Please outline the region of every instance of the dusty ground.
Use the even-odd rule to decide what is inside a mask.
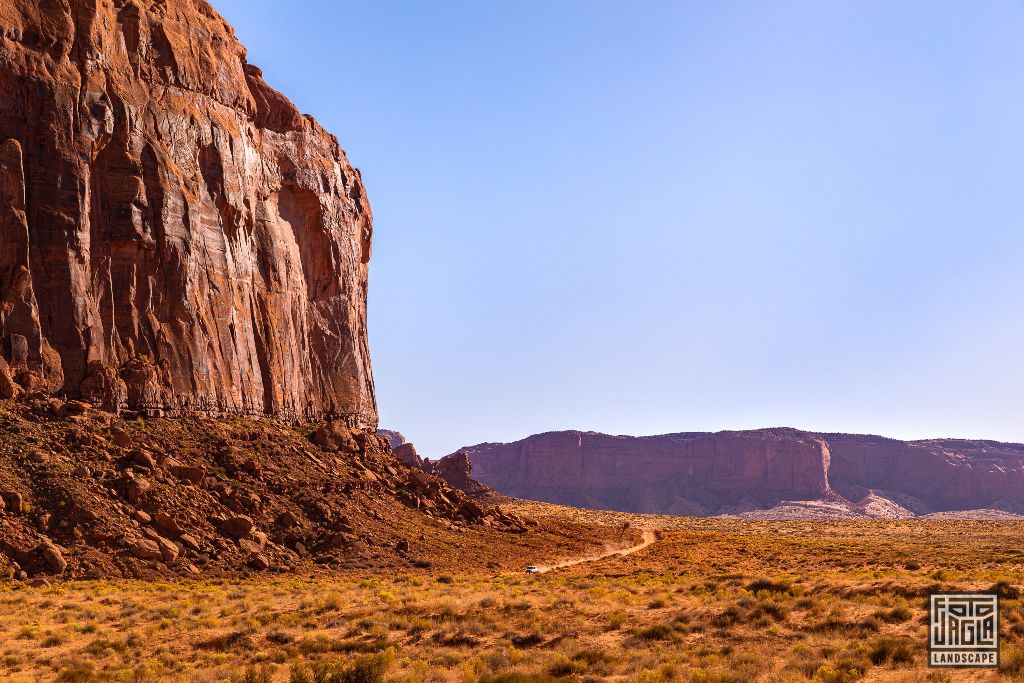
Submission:
[[[150,582],[114,581],[58,583],[45,589],[9,584],[0,589],[0,664],[10,680],[58,680],[507,681],[901,681],[1006,680],[1024,676],[1024,606],[1018,592],[1024,570],[1024,527],[1020,523],[947,520],[788,522],[653,517],[587,512],[525,503],[516,512],[601,525],[609,547],[633,546],[640,528],[656,530],[656,541],[627,556],[616,555],[531,576],[512,570],[467,569],[456,572],[358,570],[302,579],[263,576],[246,580]],[[1002,672],[949,673],[925,669],[925,598],[930,589],[985,589],[995,586],[1002,592]],[[523,563],[553,564],[573,556],[556,550],[553,557],[523,557]],[[337,664],[333,678],[325,664]]]

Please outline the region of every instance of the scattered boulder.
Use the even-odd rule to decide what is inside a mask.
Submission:
[[[23,503],[23,498],[21,493],[14,491],[1,491],[0,496],[6,505],[7,509],[14,513],[18,513],[22,512],[24,508]]]
[[[220,526],[220,530],[227,536],[231,538],[238,539],[248,536],[254,525],[253,519],[246,515],[239,515],[226,519]]]
[[[260,553],[252,553],[249,560],[249,564],[255,569],[262,571],[269,569],[270,563],[264,555]]]
[[[75,400],[69,400],[63,405],[64,413],[70,415],[79,415],[87,412],[92,409],[92,405],[83,401]]]
[[[180,553],[179,547],[171,541],[162,537],[158,537],[156,540],[157,545],[163,561],[169,564],[176,560]]]
[[[133,443],[131,436],[126,431],[119,427],[115,426],[110,428],[111,439],[114,444],[115,445],[122,448],[129,448]]]
[[[418,470],[426,470],[427,466],[421,457],[417,452],[415,446],[411,443],[405,443],[394,449],[394,454],[404,463]]]
[[[201,550],[201,546],[196,538],[190,534],[184,533],[179,536],[179,540],[185,547],[198,552]]]
[[[132,516],[139,522],[143,524],[150,524],[153,520],[152,516],[148,513],[142,510],[135,510]]]
[[[277,522],[278,525],[286,529],[297,527],[300,523],[298,518],[290,511],[286,511],[277,516]]]
[[[153,523],[158,530],[164,533],[176,536],[182,534],[182,529],[178,522],[170,515],[162,511],[158,511],[153,516]]]
[[[239,547],[252,554],[259,553],[262,549],[261,545],[257,542],[249,538],[242,538],[238,540]]]
[[[202,484],[207,475],[206,471],[200,467],[195,467],[179,465],[172,465],[169,470],[177,477],[197,486]]]
[[[6,361],[0,357],[0,399],[8,400],[17,398],[23,391],[19,385],[14,380],[11,374],[10,369]]]
[[[268,537],[266,533],[259,531],[254,530],[250,532],[250,536],[254,542],[256,542],[261,550],[265,547],[268,541]]]
[[[163,556],[160,545],[155,541],[148,539],[138,538],[127,541],[129,551],[134,557],[144,560],[161,560]]]
[[[119,481],[119,487],[126,500],[132,503],[137,502],[144,494],[150,490],[151,484],[146,480],[140,477],[135,476],[130,472],[126,472]]]
[[[359,444],[351,430],[338,422],[328,422],[320,427],[311,435],[311,441],[324,450],[332,452],[342,451],[353,452],[359,450]]]
[[[156,471],[158,466],[156,460],[151,452],[144,449],[135,449],[129,453],[129,459],[132,464],[140,466],[152,471]]]
[[[51,573],[58,574],[63,574],[68,565],[61,550],[56,545],[49,541],[43,541],[39,547],[40,554]]]

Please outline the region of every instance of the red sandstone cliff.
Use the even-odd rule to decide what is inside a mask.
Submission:
[[[1024,445],[980,441],[942,440],[907,442],[871,436],[806,433],[788,428],[740,432],[688,433],[646,437],[613,436],[575,431],[540,434],[509,444],[482,444],[463,449],[472,463],[472,477],[502,494],[576,506],[674,514],[722,514],[768,508],[782,501],[830,500],[846,502],[853,511],[871,493],[896,501],[915,513],[990,508],[1024,512]]]
[[[264,82],[225,21],[203,0],[0,0],[0,393],[15,393],[12,377],[26,390],[62,393],[110,408],[128,407],[159,415],[185,412],[266,414],[278,417],[337,418],[356,428],[373,429],[377,421],[365,326],[366,283],[372,220],[360,175],[349,164],[336,139]]]

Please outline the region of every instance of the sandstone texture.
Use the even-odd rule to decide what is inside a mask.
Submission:
[[[26,392],[56,394],[115,412],[126,408],[150,415],[248,414],[290,419],[332,419],[365,431],[376,428],[376,408],[366,335],[366,284],[373,221],[359,172],[350,165],[336,139],[266,83],[224,20],[205,0],[0,0],[0,399]]]
[[[982,441],[954,440],[901,441],[874,436],[812,433],[789,429],[709,433],[684,433],[645,437],[616,436],[576,431],[545,433],[507,444],[486,443],[462,449],[472,468],[472,477],[502,494],[560,504],[632,512],[704,515],[741,514],[783,506],[789,516],[867,516],[896,517],[982,509],[1024,512],[1024,445]],[[792,505],[792,501],[815,501],[815,507]]]

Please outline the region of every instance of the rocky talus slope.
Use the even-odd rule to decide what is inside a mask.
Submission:
[[[519,566],[525,548],[552,542],[554,532],[473,500],[441,479],[397,460],[385,439],[334,422],[315,429],[294,428],[273,420],[244,418],[123,419],[79,401],[38,398],[0,403],[0,577],[212,576],[251,571],[314,571],[318,568],[388,567],[412,569],[436,566]]]
[[[684,433],[645,437],[615,436],[589,432],[570,431],[539,434],[510,444],[486,443],[462,449],[472,464],[472,477],[508,496],[590,508],[668,514],[751,514],[775,508],[781,516],[861,516],[906,517],[953,511],[997,510],[1024,513],[1024,445],[984,441],[945,439],[906,442],[877,436],[812,433],[787,428],[715,433]]]
[[[265,82],[228,25],[205,0],[0,0],[0,396],[44,390],[114,411],[126,408],[152,415],[245,414],[308,419],[332,418],[361,429],[375,429],[377,418],[365,328],[366,286],[373,220],[359,172],[350,165],[336,139]]]

